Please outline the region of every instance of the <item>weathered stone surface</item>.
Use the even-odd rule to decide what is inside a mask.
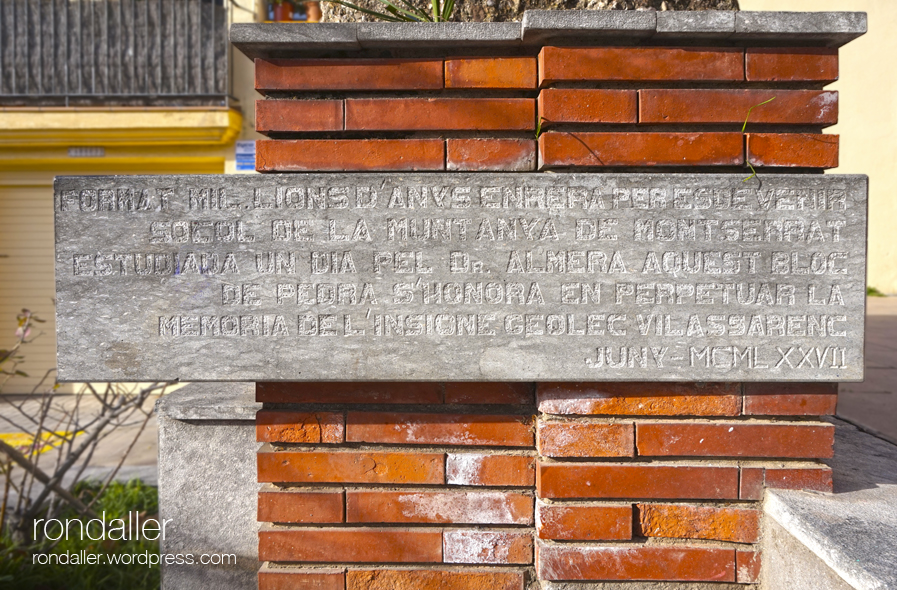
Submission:
[[[824,43],[829,46],[838,47],[864,34],[867,30],[867,15],[863,12],[737,12],[736,17],[735,36],[740,39],[767,40],[780,39],[783,35],[794,41]]]
[[[300,46],[304,52],[323,49],[332,50],[356,50],[361,48],[357,35],[357,25],[353,23],[319,23],[312,27],[302,23],[240,23],[232,26],[230,30],[230,42],[250,59],[283,56],[282,51],[287,51]]]
[[[256,515],[256,492],[259,486],[255,476],[256,449],[254,415],[262,406],[255,402],[252,383],[194,383],[160,398],[156,404],[159,426],[159,518],[172,520],[161,543],[162,551],[185,554],[223,553],[236,555],[236,566],[168,564],[162,566],[162,590],[217,590],[223,588],[256,589],[258,564],[258,543]]]
[[[892,541],[897,535],[897,472],[893,469],[897,458],[897,446],[860,431],[852,425],[831,418],[836,427],[836,441],[838,452],[829,462],[834,472],[835,494],[779,490],[767,490],[763,507],[766,515],[761,545],[764,562],[764,587],[777,588],[840,590],[850,588],[858,590],[874,590],[897,587],[897,549]]]
[[[235,46],[251,58],[272,58],[331,55],[335,50],[350,55],[375,55],[389,48],[427,52],[464,51],[484,51],[500,47],[508,53],[526,53],[527,48],[544,44],[581,45],[612,42],[619,45],[635,44],[648,37],[658,42],[667,41],[705,43],[724,39],[742,45],[770,43],[838,47],[864,34],[867,27],[865,13],[855,12],[737,12],[734,0],[681,0],[675,7],[666,2],[668,8],[697,8],[691,4],[705,2],[701,9],[712,7],[718,10],[601,10],[605,8],[633,8],[631,0],[607,0],[615,6],[593,5],[596,0],[574,4],[565,3],[566,10],[525,10],[525,2],[501,3],[497,8],[481,2],[471,3],[470,15],[460,6],[461,22],[435,23],[405,23],[373,22],[339,5],[325,5],[325,16],[330,11],[332,21],[313,25],[236,23],[231,28],[231,39]],[[534,8],[558,8],[555,0],[528,4]],[[656,0],[634,0],[638,4],[652,3]]]
[[[363,48],[388,47],[392,48],[411,47],[456,47],[460,44],[482,47],[493,45],[511,45],[519,42],[521,37],[521,27],[519,23],[413,23],[367,22],[357,24],[358,41]]]
[[[522,19],[524,43],[549,43],[555,40],[566,40],[574,38],[600,39],[610,37],[624,37],[636,39],[642,37],[649,37],[653,35],[656,27],[656,13],[652,11],[639,11],[635,12],[611,11],[567,10],[562,11],[542,10],[527,10]]]
[[[863,176],[763,175],[747,184],[742,175],[632,174],[451,174],[63,177],[56,181],[56,252],[59,379],[79,381],[136,380],[276,380],[843,381],[862,379],[867,181]]]
[[[732,35],[735,30],[736,11],[715,10],[713,11],[666,11],[658,12],[657,15],[655,39],[691,38],[696,39],[723,39]]]
[[[562,10],[578,9],[601,10],[656,10],[660,11],[675,10],[689,11],[706,10],[735,10],[739,8],[737,0],[485,0],[457,0],[453,19],[467,22],[476,21],[519,21],[526,10],[537,9]],[[372,20],[372,17],[340,5],[322,2],[323,20],[349,22]],[[352,2],[362,7],[382,12],[383,6],[379,0],[356,0]],[[422,8],[429,8],[429,0],[411,0],[415,5]]]

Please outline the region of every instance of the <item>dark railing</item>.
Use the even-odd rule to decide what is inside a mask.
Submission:
[[[0,105],[63,105],[222,105],[227,103],[228,83],[227,15],[223,0],[0,0]]]

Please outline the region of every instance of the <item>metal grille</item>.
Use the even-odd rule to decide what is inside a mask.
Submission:
[[[0,104],[5,105],[221,105],[226,104],[228,91],[227,15],[223,0],[0,0]]]

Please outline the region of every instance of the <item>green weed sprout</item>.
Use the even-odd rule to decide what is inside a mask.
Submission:
[[[755,105],[749,108],[741,131],[744,136],[746,127],[751,111],[755,108],[769,103],[776,99],[775,96],[765,101]],[[753,178],[757,175],[756,171],[749,160],[750,159],[746,159],[747,166],[752,170],[752,175],[742,180],[742,182],[746,182]]]

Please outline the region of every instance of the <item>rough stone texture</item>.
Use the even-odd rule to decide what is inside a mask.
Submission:
[[[562,10],[577,9],[602,10],[632,10],[636,9],[673,10],[738,10],[738,0],[486,0],[458,0],[453,18],[463,21],[512,21],[522,19],[525,10],[538,9]],[[335,21],[350,22],[371,20],[371,17],[339,5],[324,2],[322,8],[324,21]],[[357,0],[353,3],[365,8],[382,11],[382,3],[376,0]],[[429,0],[414,0],[415,4],[422,7],[429,7]]]
[[[156,406],[159,424],[159,496],[160,518],[172,520],[160,550],[167,553],[236,553],[238,560],[236,568],[195,565],[162,565],[162,588],[166,590],[186,590],[255,589],[258,569],[256,507],[255,455],[256,451],[254,417],[261,405],[254,402],[252,385],[247,383],[209,383],[189,385],[160,399]]]
[[[230,43],[251,59],[266,57],[277,57],[288,48],[297,45],[307,50],[357,50],[361,48],[357,38],[356,25],[344,23],[320,23],[311,28],[303,23],[239,23],[230,28]]]
[[[527,10],[522,21],[522,38],[526,44],[549,44],[555,42],[567,42],[571,39],[597,39],[620,37],[635,38],[652,37],[656,28],[656,13],[651,11],[631,13],[618,11],[550,10]]]
[[[791,41],[822,43],[832,47],[838,47],[864,34],[867,30],[867,16],[865,12],[737,12],[736,17],[736,35],[739,39],[759,41],[767,41],[787,36]]]
[[[836,426],[838,453],[829,463],[835,472],[835,494],[774,490],[767,490],[764,506],[768,527],[761,546],[764,554],[767,587],[802,590],[807,588],[874,590],[897,587],[897,549],[892,541],[897,535],[897,473],[893,467],[897,461],[897,446],[861,432],[851,425],[832,419]]]
[[[764,175],[755,183],[744,183],[744,174],[453,174],[377,174],[233,176],[63,177],[57,178],[57,319],[60,381],[293,380],[848,381],[862,378],[863,307],[865,300],[866,177],[859,176]],[[811,318],[832,335],[821,337]]]
[[[735,32],[735,12],[731,10],[714,10],[710,11],[666,11],[658,12],[657,15],[655,39],[689,38],[694,39],[724,39],[729,37]]]
[[[857,590],[857,587],[847,582],[816,554],[799,540],[788,530],[771,518],[763,518],[763,557],[765,566],[761,571],[761,578],[764,588],[796,590]],[[866,586],[864,587],[884,590],[885,586]]]
[[[357,39],[362,48],[378,48],[383,47],[394,48],[427,46],[432,47],[456,47],[460,44],[481,47],[519,43],[521,36],[521,27],[514,23],[402,23],[380,22],[364,22],[357,25]]]

